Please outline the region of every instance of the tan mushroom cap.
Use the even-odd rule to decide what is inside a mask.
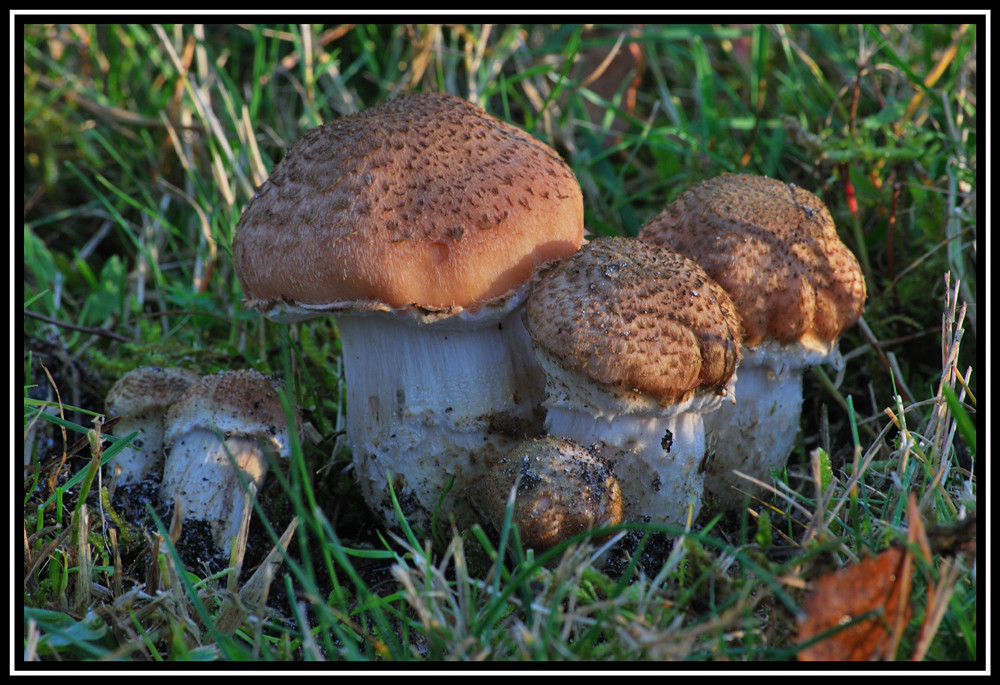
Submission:
[[[162,415],[170,404],[178,400],[187,388],[199,379],[195,372],[177,367],[137,367],[118,380],[107,394],[105,402],[108,415],[119,416],[135,419],[153,418],[158,413]]]
[[[392,100],[310,130],[295,143],[243,213],[234,238],[233,259],[249,307],[270,311],[281,301],[323,309],[395,309],[413,307],[433,311],[471,309],[520,287],[541,263],[573,253],[583,241],[583,210],[581,189],[570,168],[553,149],[514,126],[497,119],[459,97],[424,92]]]
[[[739,359],[739,321],[729,296],[693,261],[650,244],[627,238],[598,238],[581,247],[580,251],[539,274],[526,305],[525,324],[535,344],[543,347],[567,368],[576,370],[605,385],[650,396],[665,406],[689,398],[696,391],[722,391],[732,378]]]
[[[264,439],[271,448],[283,456],[289,455],[289,428],[280,398],[276,389],[277,382],[269,376],[253,370],[220,371],[203,377],[187,389],[183,396],[167,411],[165,441],[170,444],[183,434],[202,429],[218,430],[224,438],[235,436]]]
[[[861,317],[867,290],[857,259],[839,239],[829,210],[819,198],[802,188],[767,177],[745,174],[722,174],[690,188],[640,230],[639,237],[694,259],[729,293],[743,320],[745,346],[755,347],[767,338],[786,345],[795,342],[829,344]]]
[[[521,441],[496,462],[484,478],[483,504],[487,515],[498,530],[502,527],[510,491],[519,477],[518,490],[514,500],[512,522],[518,526],[523,546],[544,550],[574,535],[598,527],[618,524],[624,520],[624,506],[620,487],[614,475],[612,465],[597,452],[570,439],[556,436],[542,436]]]

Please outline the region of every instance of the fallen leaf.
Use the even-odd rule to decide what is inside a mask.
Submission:
[[[894,619],[902,601],[904,605],[904,620],[908,620],[912,611],[900,594],[902,585],[899,581],[907,551],[903,546],[893,546],[874,556],[827,574],[818,579],[803,605],[804,612],[799,622],[799,643],[803,644],[839,627],[843,628],[804,648],[799,655],[800,661],[865,661],[885,658]]]
[[[824,575],[816,580],[803,602],[803,611],[798,619],[799,644],[804,645],[798,656],[800,661],[862,661],[894,659],[902,632],[914,612],[909,602],[913,568],[913,547],[920,549],[923,557],[929,558],[926,536],[915,499],[910,496],[908,545],[893,545],[878,554]]]

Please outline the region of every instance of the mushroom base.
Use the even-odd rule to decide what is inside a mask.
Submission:
[[[445,525],[452,516],[461,530],[480,521],[468,498],[469,485],[476,483],[491,462],[519,440],[541,433],[540,401],[544,383],[517,309],[477,321],[447,319],[426,325],[388,313],[337,317],[342,342],[347,390],[347,437],[361,490],[370,507],[388,528],[399,527],[389,488],[390,484],[409,525],[428,533],[434,516]],[[451,491],[444,495],[450,479],[455,478]]]
[[[738,475],[737,471],[764,482],[770,482],[772,473],[783,468],[794,448],[799,428],[802,404],[802,377],[806,367],[826,361],[837,366],[842,363],[835,347],[818,348],[795,345],[786,348],[766,344],[756,348],[748,348],[739,367],[735,403],[726,403],[716,412],[704,418],[709,454],[705,482],[705,494],[713,509],[726,509],[739,506],[747,495],[760,497],[766,494],[766,489]]]
[[[213,538],[219,551],[228,557],[232,538],[238,534],[245,508],[250,502],[244,497],[246,490],[241,486],[240,476],[230,459],[231,455],[244,479],[256,489],[261,487],[268,468],[267,459],[256,440],[235,436],[222,442],[213,430],[197,429],[186,434],[172,445],[165,460],[161,492],[161,497],[179,507],[182,521],[204,521],[209,524]]]
[[[590,446],[613,464],[614,474],[619,483],[627,520],[652,522],[675,526],[685,526],[696,517],[700,509],[704,478],[702,464],[705,454],[705,438],[702,416],[696,412],[671,412],[665,409],[661,415],[645,415],[625,414],[611,418],[597,417],[580,410],[557,407],[549,407],[545,426],[549,434],[569,437],[584,445]]]
[[[626,519],[682,526],[695,518],[700,510],[704,479],[703,467],[706,451],[703,417],[731,400],[725,395],[707,391],[693,391],[677,404],[665,405],[642,393],[613,387],[594,381],[582,373],[564,367],[554,355],[539,346],[535,351],[546,377],[546,432],[550,435],[570,438],[583,445],[592,447],[614,464],[614,474],[620,485]]]
[[[135,484],[150,478],[158,477],[163,468],[163,417],[158,415],[146,420],[128,420],[123,418],[115,428],[114,435],[124,438],[133,432],[138,432],[131,445],[127,446],[104,466],[107,479],[114,475],[116,467],[120,466],[121,470],[118,476],[118,484]]]

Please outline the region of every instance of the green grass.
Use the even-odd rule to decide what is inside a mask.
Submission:
[[[977,25],[647,25],[629,33],[629,26],[483,25],[23,25],[23,250],[24,561],[22,657],[26,666],[78,660],[346,661],[415,662],[435,660],[770,661],[796,658],[795,619],[806,584],[820,573],[906,538],[908,493],[916,494],[926,525],[952,526],[976,509],[977,295]],[[691,183],[722,172],[744,170],[792,181],[821,195],[865,271],[869,294],[863,321],[840,341],[847,371],[835,378],[820,370],[806,378],[801,440],[773,501],[699,522],[673,546],[635,525],[622,528],[627,554],[610,566],[582,539],[538,558],[519,549],[515,532],[441,531],[438,545],[377,530],[356,496],[340,436],[342,396],[335,325],[327,319],[281,328],[244,309],[228,251],[240,212],[292,142],[308,128],[413,89],[449,91],[469,98],[556,147],[578,175],[591,234],[630,235]],[[275,464],[255,506],[261,547],[241,574],[185,566],[169,537],[169,520],[145,531],[122,516],[94,470],[115,448],[96,421],[108,389],[127,369],[149,364],[186,366],[201,373],[248,367],[278,373],[311,429],[286,464]],[[915,576],[914,614],[896,654],[936,662],[978,660],[977,587],[967,555],[939,554]],[[574,58],[621,39],[642,49],[644,68],[633,109],[626,108],[627,78],[602,91],[588,88]],[[944,607],[927,640],[918,634],[926,613]],[[272,546],[288,547],[279,564],[261,563]],[[603,114],[590,121],[586,103],[600,104]]]

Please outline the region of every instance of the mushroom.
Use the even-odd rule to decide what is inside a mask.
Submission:
[[[180,508],[180,517],[185,526],[198,521],[208,524],[216,552],[228,555],[232,538],[238,533],[244,512],[245,492],[241,479],[256,489],[261,487],[268,468],[267,452],[286,458],[290,455],[291,429],[298,430],[298,425],[290,428],[277,390],[278,384],[268,376],[252,370],[221,371],[201,378],[167,411],[165,437],[167,449],[160,497]]]
[[[840,333],[857,321],[862,312],[867,288],[857,260],[838,237],[830,212],[818,197],[802,188],[767,177],[744,174],[724,174],[690,188],[640,230],[639,238],[685,255],[698,262],[731,296],[741,318],[744,331],[744,346],[735,405],[725,407],[705,422],[713,455],[706,477],[706,493],[722,508],[738,505],[743,497],[739,489],[756,494],[761,490],[732,472],[736,469],[761,481],[784,466],[795,445],[802,405],[802,374],[806,367],[822,363],[843,365],[836,346]]]
[[[164,420],[168,407],[177,400],[189,386],[199,379],[195,372],[176,367],[138,367],[128,372],[113,385],[105,400],[107,414],[111,418],[120,417],[112,433],[120,438],[138,431],[134,440],[106,464],[107,474],[111,476],[120,465],[119,484],[135,484],[154,476],[158,480],[162,472]]]
[[[502,528],[513,489],[512,523],[518,528],[522,546],[540,551],[548,549],[574,535],[597,528],[619,524],[623,519],[623,505],[621,491],[610,463],[596,451],[567,438],[556,436],[541,436],[521,441],[493,464],[482,480],[483,490],[480,501],[487,518],[499,532]]]
[[[426,530],[441,502],[442,521],[452,514],[461,527],[477,520],[464,491],[485,467],[487,457],[540,430],[538,405],[544,384],[518,314],[531,276],[542,264],[574,252],[583,241],[582,193],[574,174],[554,150],[516,127],[498,120],[458,97],[427,92],[394,99],[311,130],[295,143],[243,213],[234,236],[233,259],[248,305],[276,321],[290,322],[331,313],[337,317],[347,388],[346,431],[361,489],[368,503],[386,526],[397,524],[388,486],[390,482],[410,525]],[[450,496],[441,501],[452,477],[456,482]]]
[[[702,417],[718,408],[729,391],[740,356],[739,322],[729,296],[691,260],[630,238],[597,238],[539,275],[526,305],[524,320],[547,378],[546,433],[569,437],[582,444],[596,444],[600,452],[614,463],[628,519],[680,525],[698,513],[702,489],[705,440]]]

